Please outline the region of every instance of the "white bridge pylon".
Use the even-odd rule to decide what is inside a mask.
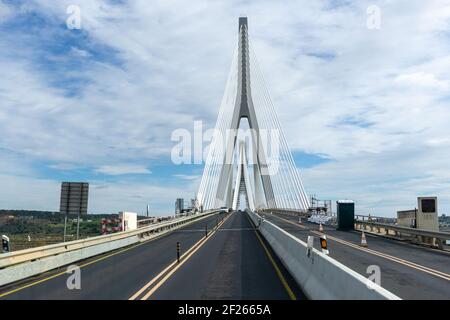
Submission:
[[[240,205],[240,196],[244,194],[246,201],[246,208],[250,208],[251,210],[255,210],[254,200],[250,182],[250,178],[248,170],[248,164],[245,145],[245,141],[240,141],[239,146],[239,160],[235,184],[233,199],[232,209],[235,210],[239,209]]]
[[[248,23],[246,17],[239,17],[239,39],[218,116],[203,174],[197,195],[196,204],[205,210],[217,208],[225,206],[237,209],[239,205],[239,195],[244,192],[246,199],[246,206],[252,210],[264,208],[305,210],[309,209],[309,201],[304,188],[266,86],[248,37]],[[242,136],[246,136],[251,143],[239,142],[239,150],[236,150],[237,139],[241,140]],[[244,131],[241,127],[242,119],[247,119],[249,129]]]

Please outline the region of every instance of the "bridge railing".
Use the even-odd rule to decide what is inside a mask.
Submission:
[[[289,209],[269,208],[265,209],[256,210],[259,212],[268,213],[275,213],[288,215],[300,217],[304,218],[308,218],[309,217],[309,213],[308,212],[303,210]]]
[[[334,259],[314,248],[309,248],[307,244],[291,234],[255,213],[247,211],[253,223],[269,244],[306,295],[311,299],[334,299],[357,300],[366,299],[373,300],[398,299],[400,298],[390,292],[342,264]]]
[[[400,237],[404,236],[413,237],[411,236],[417,237],[420,242],[426,242],[433,245],[437,245],[441,249],[443,249],[443,244],[448,240],[450,240],[450,233],[446,232],[434,231],[406,227],[390,224],[376,222],[370,221],[365,221],[355,220],[355,229],[374,232],[385,235],[391,235]],[[424,241],[426,237],[432,241]]]
[[[156,237],[185,225],[213,214],[219,211],[209,211],[194,215],[173,219],[169,221],[154,224],[133,230],[120,232],[108,235],[103,235],[85,239],[66,242],[27,249],[8,253],[0,254],[0,286],[66,265],[78,261],[97,255],[111,251]]]
[[[380,223],[393,224],[397,222],[397,219],[395,218],[391,218],[378,216],[366,215],[355,214],[355,220],[362,221],[376,222]]]
[[[171,221],[177,219],[186,217],[194,215],[199,213],[191,211],[193,212],[191,212],[180,214],[167,216],[159,217],[155,217],[145,218],[138,220],[137,221],[138,227],[144,227],[149,225],[158,223]],[[215,210],[218,211],[220,210]]]

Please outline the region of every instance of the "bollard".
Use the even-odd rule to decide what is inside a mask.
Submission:
[[[327,240],[326,235],[321,235],[320,238],[320,240],[322,251],[324,254],[328,255],[329,253],[327,245]]]
[[[1,239],[2,241],[2,253],[6,253],[10,252],[10,241],[9,237],[5,236],[7,235],[2,235]]]
[[[180,242],[177,242],[177,262],[181,261],[180,260]]]
[[[208,236],[207,225],[205,225],[205,238]]]
[[[308,236],[307,241],[307,251],[306,251],[308,259],[310,257],[312,252],[313,252],[314,242],[314,236]]]

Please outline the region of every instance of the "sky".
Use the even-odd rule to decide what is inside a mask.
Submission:
[[[355,199],[357,213],[393,217],[397,211],[417,207],[416,196],[437,195],[439,213],[450,213],[450,2],[437,0],[333,1],[263,1],[227,1],[63,0],[0,0],[0,208],[58,211],[61,181],[88,181],[90,185],[89,213],[112,213],[125,210],[144,213],[148,202],[151,212],[159,215],[173,213],[175,198],[193,198],[200,182],[204,164],[174,164],[169,156],[176,142],[171,140],[172,131],[181,128],[193,131],[194,121],[202,121],[205,129],[214,127],[237,40],[238,16],[248,15],[250,37],[306,191],[322,199]],[[80,9],[80,28],[70,29],[66,20],[72,16],[71,5]],[[372,23],[374,8],[378,11],[377,25]]]

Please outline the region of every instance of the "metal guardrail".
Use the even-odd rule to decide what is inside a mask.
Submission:
[[[306,243],[274,224],[253,212],[246,211],[255,226],[268,243],[307,297],[311,299],[326,299],[363,300],[367,299],[372,300],[396,300],[400,298],[334,259],[323,253],[313,247],[309,247]]]
[[[279,213],[288,215],[299,216],[306,218],[309,216],[308,212],[302,211],[303,210],[287,209],[272,208],[269,208],[265,209],[257,210],[257,212],[270,213],[270,212],[275,213]]]
[[[73,251],[106,243],[136,236],[142,238],[147,234],[166,229],[209,215],[217,212],[217,210],[211,211],[186,217],[178,218],[168,221],[154,224],[133,230],[120,232],[109,235],[103,235],[90,238],[66,242],[38,247],[6,253],[0,255],[0,269],[14,265],[43,258]]]
[[[395,231],[395,235],[402,235],[400,234],[412,235],[420,237],[426,237],[436,239],[437,244],[440,249],[443,249],[443,244],[446,240],[450,240],[450,233],[446,232],[434,231],[412,228],[405,227],[389,224],[374,222],[355,220],[355,229],[365,229],[368,225],[373,231],[373,228],[377,228],[379,233],[381,233],[381,229],[384,229],[385,234],[389,234],[389,230]]]
[[[389,221],[397,222],[397,219],[395,218],[383,217],[379,216],[365,215],[355,214],[355,219],[359,221],[365,221],[383,223]],[[383,221],[385,222],[382,222]]]
[[[172,221],[172,220],[186,217],[195,215],[196,214],[200,214],[200,212],[196,213],[182,214],[178,214],[175,216],[155,217],[146,218],[138,220],[137,219],[137,224],[142,226],[143,225],[147,225],[159,223],[164,222]]]

